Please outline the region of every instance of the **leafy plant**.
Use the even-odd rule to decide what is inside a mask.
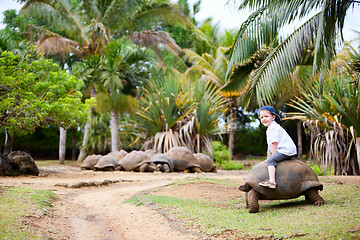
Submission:
[[[324,74],[322,83],[316,82],[308,88],[308,91],[302,94],[302,98],[298,97],[288,104],[299,112],[288,113],[289,118],[298,119],[304,121],[310,132],[311,138],[311,152],[316,161],[328,168],[333,166],[335,174],[351,174],[360,175],[359,154],[360,140],[360,115],[359,88],[353,78],[344,72],[338,72],[338,70],[330,70],[325,76]]]
[[[244,165],[243,163],[236,162],[232,160],[226,162],[221,165],[221,169],[228,170],[239,170],[243,169]]]
[[[215,164],[220,165],[221,165],[231,160],[230,154],[228,149],[226,145],[225,145],[219,141],[214,141],[213,140],[212,145],[214,156],[214,160]]]
[[[85,105],[81,100],[82,94],[80,93],[81,81],[72,76],[68,75],[65,71],[60,71],[58,65],[49,60],[39,58],[31,52],[26,56],[14,55],[13,53],[4,51],[0,57],[0,78],[1,82],[0,109],[0,126],[5,128],[12,134],[25,134],[33,130],[37,127],[46,125],[61,126],[66,128],[80,124],[86,120],[87,110],[89,106],[89,101]]]

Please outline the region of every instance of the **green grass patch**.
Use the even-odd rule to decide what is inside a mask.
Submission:
[[[60,165],[59,160],[36,160],[35,162],[38,167],[47,167],[56,165]],[[65,160],[65,161],[64,165],[66,166],[81,167],[79,166],[83,163],[79,161],[67,160]]]
[[[360,235],[360,195],[358,186],[350,185],[328,185],[320,194],[325,200],[325,205],[319,207],[311,205],[303,196],[296,199],[289,200],[269,201],[260,201],[260,209],[258,213],[250,214],[245,208],[244,197],[231,201],[216,203],[192,199],[181,199],[173,197],[144,195],[134,200],[137,204],[149,202],[156,203],[161,207],[166,209],[176,217],[180,219],[186,224],[195,226],[207,234],[218,234],[224,231],[233,231],[237,233],[239,238],[244,237],[260,238],[261,237],[289,238],[312,239],[354,239]]]
[[[31,215],[38,211],[42,211],[45,215],[49,208],[52,207],[51,202],[52,199],[57,198],[56,194],[49,191],[43,190],[36,190],[24,188],[0,187],[1,192],[0,195],[0,239],[43,239],[44,237],[41,233],[35,232],[28,228],[22,224],[22,218],[26,216]]]

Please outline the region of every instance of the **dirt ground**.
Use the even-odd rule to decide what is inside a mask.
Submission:
[[[244,197],[243,193],[234,187],[209,183],[192,183],[183,185],[169,186],[173,181],[201,177],[234,181],[239,184],[243,183],[243,178],[249,171],[218,171],[218,173],[202,173],[198,174],[186,173],[157,173],[113,172],[98,172],[82,170],[78,167],[60,165],[47,167],[40,167],[40,176],[0,177],[0,186],[11,186],[50,190],[56,193],[60,198],[53,203],[54,206],[50,213],[39,212],[24,219],[24,224],[44,233],[50,239],[69,239],[82,240],[86,239],[107,240],[135,240],[140,239],[153,240],[170,239],[174,240],[213,239],[213,236],[207,236],[196,229],[184,227],[183,223],[177,220],[165,212],[150,206],[138,205],[123,202],[142,192],[157,189],[156,195],[174,196],[181,198],[187,198],[218,202]],[[323,184],[353,184],[360,185],[360,177],[346,176],[320,177]]]

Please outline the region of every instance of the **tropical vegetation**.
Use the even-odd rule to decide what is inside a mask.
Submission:
[[[247,146],[235,142],[236,134],[253,137],[259,145],[264,143],[257,136],[264,133],[263,129],[256,131],[244,123],[251,118],[248,111],[256,116],[256,109],[265,104],[273,105],[286,119],[297,119],[298,145],[301,154],[302,132],[307,131],[310,136],[312,158],[325,167],[333,167],[336,174],[360,174],[359,118],[358,109],[359,49],[353,48],[340,54],[336,53],[335,45],[341,39],[345,16],[359,2],[349,1],[290,1],[242,0],[239,7],[253,12],[236,33],[233,29],[220,33],[219,25],[209,18],[202,22],[195,20],[201,5],[200,0],[191,6],[187,0],[180,0],[175,4],[162,0],[117,1],[97,0],[55,0],[22,0],[23,7],[19,15],[13,10],[4,11],[5,29],[0,30],[0,52],[4,52],[7,63],[3,76],[20,76],[18,71],[11,72],[10,58],[14,58],[26,71],[40,75],[32,80],[34,86],[48,79],[49,89],[55,89],[52,85],[74,81],[73,90],[67,92],[66,98],[73,96],[79,104],[64,117],[66,105],[56,107],[64,109],[50,111],[48,105],[41,111],[29,113],[29,119],[17,122],[26,127],[18,133],[50,125],[60,127],[60,152],[65,152],[66,129],[80,129],[83,136],[78,159],[83,160],[87,154],[112,151],[150,148],[162,153],[174,146],[186,146],[194,152],[205,152],[215,157],[213,141],[226,139],[231,159],[235,146]],[[58,62],[57,70],[61,76],[55,80],[52,74],[44,75],[44,67]],[[32,48],[32,44],[37,44],[37,51],[53,61],[48,61],[30,51],[31,55],[23,55]],[[10,134],[15,127],[4,121],[1,126]],[[295,23],[297,27],[289,35],[284,35],[284,29]],[[262,148],[253,147],[246,152],[263,154]],[[59,96],[65,93],[66,84],[55,90],[63,91]],[[23,99],[28,99],[24,91],[17,94]],[[55,119],[51,124],[45,116]],[[95,103],[90,105],[88,99]]]
[[[333,166],[335,174],[348,175],[360,175],[360,154],[360,114],[359,109],[360,105],[359,86],[359,72],[353,71],[349,66],[341,68],[337,65],[322,76],[323,80],[321,84],[317,81],[308,87],[308,91],[302,93],[301,97],[292,100],[288,105],[299,111],[298,112],[288,113],[289,118],[301,119],[309,129],[311,137],[312,152],[314,156],[324,167],[323,171]],[[356,65],[358,60],[354,58],[353,64]]]
[[[258,106],[270,103],[280,110],[289,99],[295,97],[289,105],[300,112],[289,114],[294,118],[307,121],[311,133],[311,150],[316,160],[328,167],[333,166],[336,174],[359,174],[360,164],[359,148],[357,143],[359,135],[356,130],[359,120],[357,112],[358,98],[358,75],[345,75],[343,68],[334,69],[328,73],[336,54],[337,35],[343,40],[342,32],[346,15],[359,2],[349,1],[275,1],[243,0],[240,5],[240,9],[248,8],[253,11],[249,17],[242,25],[238,33],[231,52],[227,75],[228,81],[231,85],[231,77],[237,69],[241,68],[254,56],[267,49],[268,53],[263,61],[257,62],[258,68],[250,74],[248,78],[244,78],[242,83],[245,94],[239,99],[244,107],[252,105],[255,99]],[[287,36],[282,35],[282,29],[297,22],[299,27]],[[354,70],[357,62],[354,61]]]
[[[23,56],[4,51],[0,57],[0,77],[1,85],[0,104],[0,126],[5,128],[7,139],[4,150],[4,154],[11,152],[13,139],[17,135],[25,134],[35,130],[36,127],[51,126],[57,126],[67,128],[71,126],[78,127],[85,121],[90,102],[82,103],[80,89],[82,82],[64,71],[60,70],[58,65],[49,60],[35,57],[38,56],[32,52]]]

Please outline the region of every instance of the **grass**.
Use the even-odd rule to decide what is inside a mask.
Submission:
[[[56,165],[60,165],[59,160],[35,160],[36,165],[39,167],[46,167]],[[65,160],[65,164],[64,165],[66,166],[81,167],[79,166],[83,163],[78,161],[72,160]]]
[[[51,206],[52,208],[51,201],[52,199],[56,198],[56,194],[49,191],[41,190],[36,190],[24,188],[4,187],[0,187],[0,239],[42,239],[44,238],[41,233],[35,232],[29,228],[25,227],[22,223],[23,217],[27,216],[32,215],[37,212],[41,212],[42,214],[46,214]]]
[[[232,231],[237,234],[237,237],[246,237],[257,238],[266,237],[307,239],[354,239],[359,237],[360,233],[360,198],[359,187],[354,185],[326,185],[324,190],[320,194],[325,200],[325,205],[318,207],[312,205],[305,201],[303,196],[299,198],[291,200],[267,201],[260,201],[260,209],[258,213],[251,215],[245,207],[244,198],[239,199],[226,202],[214,203],[204,201],[188,199],[181,199],[173,197],[145,195],[132,200],[138,204],[148,202],[155,203],[165,209],[188,225],[193,225],[197,227],[206,234],[219,234],[225,231]]]

